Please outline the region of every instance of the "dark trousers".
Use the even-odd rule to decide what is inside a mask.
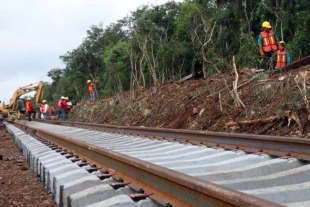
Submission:
[[[31,121],[31,115],[33,114],[35,118],[36,113],[34,112],[36,111],[30,111],[27,113],[28,117],[28,121]]]
[[[264,52],[265,55],[263,59],[264,69],[267,70],[274,70],[276,65],[276,51],[271,51],[269,52]]]
[[[56,120],[58,120],[62,118],[64,120],[66,120],[66,116],[65,109],[58,109]]]

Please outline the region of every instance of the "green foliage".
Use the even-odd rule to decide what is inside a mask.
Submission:
[[[57,68],[58,69],[52,69],[48,72],[47,76],[51,78],[52,80],[56,82],[60,80],[59,79],[62,77],[63,71],[61,69]]]
[[[284,117],[285,115],[285,111],[282,109],[278,109],[276,113],[277,116],[280,117]]]
[[[256,116],[260,114],[261,113],[263,109],[260,107],[253,107],[253,109],[251,109],[251,114],[252,116]]]
[[[298,103],[302,100],[302,93],[301,95],[300,91],[296,91],[292,93],[288,101],[289,104],[293,104]]]
[[[246,34],[240,38],[240,46],[238,54],[236,57],[236,63],[238,64],[239,68],[247,67],[249,68],[253,68],[257,67],[260,63],[261,58],[258,58],[258,52],[256,42],[256,40],[254,40],[253,36],[249,34]]]
[[[257,75],[257,79],[260,80],[266,79],[266,74],[264,73],[260,73]]]
[[[53,92],[52,88],[52,84],[48,83],[44,83],[44,87],[43,94],[43,96],[44,94],[43,99],[47,100],[48,103],[50,103],[54,102],[53,96],[51,95],[53,95],[52,90]]]
[[[119,92],[123,90],[129,90],[130,75],[130,66],[129,53],[130,47],[128,43],[122,42],[118,42],[117,44],[108,46],[106,49],[106,52],[104,56],[104,62],[107,68],[103,75],[99,78],[98,82],[102,82],[100,80],[104,80],[110,79],[106,83],[102,88],[101,93],[103,97],[105,97],[114,93]]]
[[[299,12],[296,16],[296,18],[299,23],[297,29],[296,27],[294,42],[294,47],[292,47],[292,51],[294,56],[297,57],[303,57],[309,55],[310,47],[309,37],[310,31],[309,24],[310,26],[310,15],[309,11],[302,11],[304,12]]]
[[[191,73],[201,73],[202,68],[206,69],[206,74],[211,75],[218,72],[232,71],[232,56],[235,55],[238,68],[248,67],[252,68],[261,66],[258,50],[257,39],[263,21],[270,21],[273,29],[278,35],[280,39],[286,41],[287,48],[294,60],[307,56],[310,50],[310,43],[307,38],[310,31],[310,0],[295,0],[289,1],[285,0],[245,1],[230,0],[216,1],[186,0],[181,3],[170,1],[162,5],[153,6],[145,5],[138,8],[128,16],[104,27],[102,23],[97,26],[93,25],[86,31],[87,35],[78,47],[59,57],[67,65],[62,69],[51,69],[47,75],[52,79],[52,83],[45,88],[47,96],[50,101],[57,101],[61,95],[65,95],[72,99],[80,100],[88,97],[86,85],[86,81],[91,78],[96,84],[98,95],[103,98],[125,90],[136,89],[141,86],[148,87],[165,82],[171,79],[179,79]]]

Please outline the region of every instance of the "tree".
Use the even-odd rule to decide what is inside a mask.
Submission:
[[[78,47],[59,57],[67,66],[63,69],[53,69],[47,73],[52,80],[51,86],[47,88],[55,99],[60,95],[67,95],[71,98],[81,99],[85,97],[86,82],[89,78],[94,81],[100,97],[107,97],[124,90],[136,90],[142,87],[149,87],[158,85],[172,79],[176,79],[191,73],[196,77],[202,72],[204,77],[217,73],[232,71],[232,57],[236,56],[236,64],[240,67],[257,67],[260,59],[258,55],[257,40],[263,21],[270,21],[274,30],[279,34],[280,38],[286,41],[288,49],[295,60],[308,55],[310,47],[307,37],[309,33],[310,14],[309,16],[310,0],[266,0],[262,1],[246,0],[186,0],[182,3],[176,3],[172,1],[157,6],[145,5],[138,8],[126,17],[105,27],[101,24],[92,26],[86,31],[87,35]]]

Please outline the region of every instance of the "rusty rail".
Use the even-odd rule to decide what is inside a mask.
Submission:
[[[305,57],[301,59],[291,63],[288,65],[284,67],[279,70],[272,71],[271,74],[281,73],[282,72],[286,72],[290,70],[296,69],[306,65],[309,65],[310,63],[310,56],[306,56],[308,57]]]
[[[265,206],[274,207],[283,206],[278,204],[236,191],[228,189],[212,183],[205,181],[165,168],[153,164],[112,151],[83,142],[60,136],[51,132],[45,130],[41,130],[19,123],[14,124],[22,129],[29,130],[34,134],[68,150],[78,155],[86,158],[97,165],[113,171],[115,180],[122,178],[130,183],[127,186],[135,188],[138,186],[150,193],[149,198],[164,206],[171,206],[175,207],[180,206],[221,206],[256,207],[261,207]],[[118,127],[109,127],[105,130],[117,130],[114,132],[123,132],[126,128]],[[151,131],[155,132],[157,129],[147,130],[143,128],[139,128],[143,134]],[[137,129],[133,130],[126,127],[129,133],[138,133]],[[164,134],[158,132],[157,136]],[[65,125],[70,125],[68,121]],[[87,124],[88,127],[94,126]],[[79,125],[78,122],[73,125]],[[100,125],[95,125],[96,127]]]
[[[194,144],[198,144],[205,145],[209,147],[219,147],[232,150],[237,149],[242,150],[246,152],[253,153],[259,152],[278,157],[289,156],[302,160],[310,161],[310,140],[306,139],[274,136],[247,134],[229,133],[205,131],[201,131],[177,129],[168,129],[158,128],[142,127],[120,126],[96,124],[76,122],[58,121],[40,121],[42,122],[60,125],[77,127],[109,132],[114,133],[125,134],[150,137],[148,138],[164,139],[172,141],[187,142]]]

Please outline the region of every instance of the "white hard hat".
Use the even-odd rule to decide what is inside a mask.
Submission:
[[[285,45],[285,42],[284,41],[280,41],[281,46],[282,45]]]
[[[65,99],[65,97],[63,96],[61,96],[61,99]]]

